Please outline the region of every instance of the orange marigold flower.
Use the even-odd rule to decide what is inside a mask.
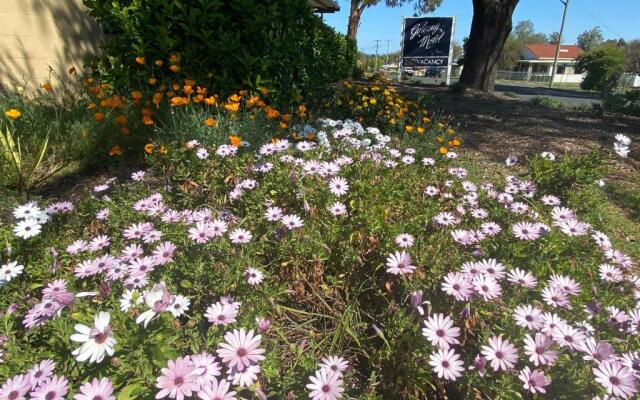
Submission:
[[[216,119],[210,117],[204,120],[204,124],[208,127],[214,127],[217,123]]]
[[[171,105],[174,106],[180,106],[189,104],[190,100],[186,97],[175,96],[171,98]]]
[[[151,143],[149,143],[144,146],[144,150],[147,154],[151,154],[155,148],[155,145]]]
[[[105,117],[104,113],[100,112],[96,112],[94,115],[96,121],[100,122],[104,120],[105,118]]]
[[[241,143],[241,139],[240,137],[235,135],[230,135],[229,138],[231,145],[235,146],[236,147],[240,147]]]
[[[142,92],[138,91],[133,91],[131,94],[132,99],[135,100],[140,100],[143,96]]]
[[[141,56],[139,56],[135,58],[136,63],[140,64],[138,65],[143,65],[145,62],[145,58]]]
[[[438,152],[443,155],[448,153],[448,151],[447,147],[443,147],[445,146],[439,148]]]
[[[234,102],[226,104],[225,103],[224,108],[227,110],[231,112],[237,112],[239,109],[240,104],[238,103],[232,103]]]
[[[122,154],[123,153],[122,150],[119,145],[116,144],[110,148],[109,153],[110,156],[118,156]]]
[[[21,112],[19,110],[15,109],[10,109],[6,111],[5,110],[5,114],[9,119],[14,120],[15,120],[21,116]]]

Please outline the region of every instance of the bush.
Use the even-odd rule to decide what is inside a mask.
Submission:
[[[586,71],[586,75],[581,84],[582,88],[588,90],[599,90],[607,92],[611,91],[615,86],[620,75],[624,71],[625,61],[625,56],[623,50],[617,47],[611,46],[602,46],[585,53],[578,57],[576,68],[578,72]]]
[[[624,93],[612,93],[607,95],[604,100],[604,106],[607,110],[622,113],[627,115],[640,116],[640,90],[636,89],[627,91]]]
[[[153,76],[175,75],[189,78],[223,93],[243,88],[271,87],[280,101],[287,101],[324,87],[327,83],[343,79],[351,74],[355,66],[356,44],[326,25],[314,15],[305,0],[277,0],[195,1],[186,3],[169,0],[83,0],[92,15],[104,28],[108,35],[105,54],[95,65],[103,80],[110,82],[117,88],[131,88]],[[139,61],[139,69],[130,68],[135,58]],[[173,55],[172,63],[162,62]]]

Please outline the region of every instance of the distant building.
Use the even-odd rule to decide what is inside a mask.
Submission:
[[[549,80],[552,74],[553,65],[557,47],[555,44],[527,44],[522,54],[522,59],[518,61],[518,66],[516,70],[520,72],[525,72],[524,80],[540,80],[545,81]],[[580,83],[583,79],[583,74],[579,74],[575,72],[576,58],[583,53],[582,49],[575,45],[561,45],[555,73],[554,82],[573,83]]]

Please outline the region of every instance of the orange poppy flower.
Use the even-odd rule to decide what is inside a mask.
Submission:
[[[444,147],[440,147],[438,151],[439,151],[439,153],[443,155],[448,153],[448,149],[447,148],[443,146]]]
[[[100,112],[98,112],[94,114],[95,120],[99,122],[103,121],[105,118],[105,117],[104,113]]]
[[[236,147],[240,147],[241,143],[241,139],[239,136],[234,135],[230,136],[229,135],[230,144]]]
[[[145,58],[140,56],[139,56],[135,58],[135,60],[139,65],[143,65],[145,62]]]
[[[144,146],[144,150],[147,154],[151,154],[155,148],[155,145],[150,143],[149,143]]]
[[[205,120],[204,119],[204,124],[208,127],[214,127],[217,123],[216,119],[210,117]]]
[[[126,125],[127,121],[127,120],[126,116],[122,115],[118,115],[120,116],[116,117],[116,121],[118,125],[122,126]]]
[[[180,71],[180,66],[173,64],[175,65],[171,65],[169,68],[172,72],[176,73]]]
[[[21,116],[21,112],[16,109],[10,109],[7,111],[5,111],[5,115],[12,120],[15,120]]]
[[[110,148],[109,153],[110,156],[118,156],[122,154],[122,150],[119,145],[116,144]]]
[[[53,90],[52,85],[48,82],[46,82],[42,84],[41,87],[48,92],[51,92]]]
[[[238,103],[228,103],[230,104],[225,104],[224,107],[227,110],[231,112],[237,112],[239,109],[240,104]]]

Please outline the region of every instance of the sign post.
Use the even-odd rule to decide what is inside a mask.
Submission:
[[[455,17],[404,17],[403,22],[401,48],[401,54],[399,66],[399,80],[400,78],[402,69],[406,67],[434,67],[447,69],[447,86],[450,82],[451,68],[453,53],[453,33],[455,21]]]

